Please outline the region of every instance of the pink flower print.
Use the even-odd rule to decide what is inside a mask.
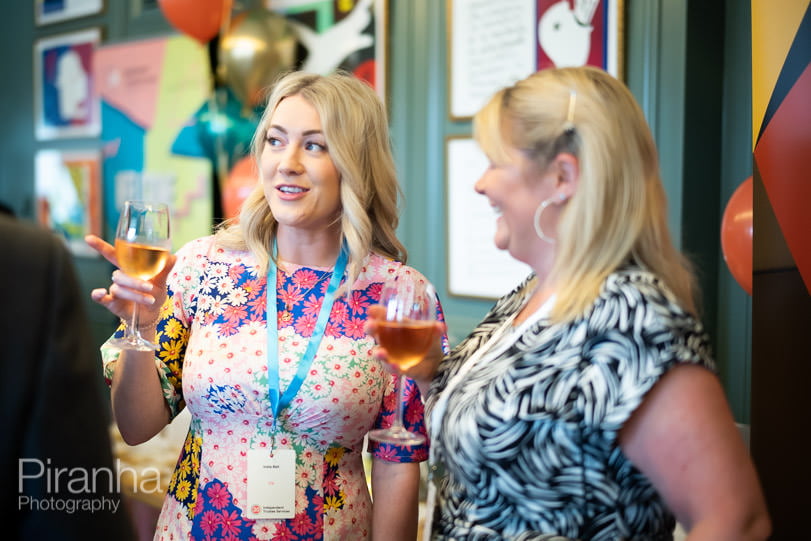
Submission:
[[[242,525],[242,521],[237,510],[232,511],[224,510],[219,518],[219,523],[222,528],[221,535],[233,535],[238,536],[240,532],[240,526]]]
[[[264,315],[266,311],[266,297],[264,293],[261,296],[255,297],[249,301],[247,305],[250,310]]]
[[[333,471],[327,471],[324,477],[323,484],[323,490],[326,495],[338,495],[340,492],[340,488],[337,477],[337,472]]]
[[[302,298],[302,294],[301,289],[291,284],[278,293],[278,298],[287,306],[291,307],[296,303]]]
[[[342,300],[336,300],[333,305],[330,315],[330,319],[339,323],[343,323],[348,318],[349,314],[349,310],[347,304]]]
[[[420,422],[423,417],[423,408],[416,407],[406,408],[404,419],[406,424],[410,425],[412,427]]]
[[[201,520],[201,528],[206,535],[213,535],[219,523],[218,514],[213,511],[209,510],[204,513]]]
[[[276,524],[276,529],[271,538],[272,541],[294,541],[299,538],[289,530],[286,522],[281,522]]]
[[[238,264],[231,267],[228,272],[228,276],[235,282],[239,281],[238,280],[245,271],[245,266],[241,264]]]
[[[208,488],[206,494],[214,508],[218,509],[222,509],[230,504],[231,500],[231,496],[226,487],[220,483],[215,483]]]
[[[370,284],[370,285],[367,289],[367,294],[373,302],[378,302],[380,298],[381,291],[382,291],[383,284],[379,282]]]
[[[301,269],[293,274],[293,283],[301,289],[305,291],[311,288],[317,283],[319,276],[313,271],[306,269]]]
[[[353,313],[365,315],[368,307],[370,304],[370,300],[363,292],[359,291],[353,291],[348,303]]]
[[[311,293],[308,299],[305,300],[304,305],[303,314],[309,316],[313,316],[317,318],[322,304],[321,300],[315,293]]]
[[[398,462],[398,454],[396,449],[390,445],[384,444],[385,445],[380,445],[375,453],[375,457],[387,461]]]
[[[311,336],[315,327],[316,323],[316,317],[309,315],[302,315],[296,322],[294,326],[296,332],[302,336],[307,337]]]
[[[223,323],[219,325],[219,335],[224,336],[231,336],[238,333],[239,321],[227,320]]]
[[[259,295],[262,290],[262,281],[258,279],[249,279],[244,283],[242,287],[244,291],[248,294],[248,298],[252,299]]]
[[[338,338],[342,337],[342,325],[337,322],[332,320],[328,320],[325,331],[325,335],[329,337]]]
[[[300,536],[309,534],[315,530],[315,525],[311,519],[307,516],[306,511],[295,515],[291,522],[291,530]]]
[[[238,306],[230,305],[225,307],[223,314],[224,318],[229,321],[237,322],[245,318],[247,312],[245,306]]]
[[[364,330],[365,318],[357,317],[359,318],[353,318],[345,323],[345,333],[347,337],[354,338],[361,338],[367,335]]]

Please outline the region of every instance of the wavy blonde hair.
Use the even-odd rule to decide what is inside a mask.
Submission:
[[[330,156],[340,175],[341,233],[348,247],[347,285],[358,279],[365,257],[372,252],[406,263],[407,251],[395,234],[399,219],[398,202],[402,194],[397,178],[390,142],[387,114],[383,103],[368,84],[343,71],[324,76],[298,71],[283,75],[273,86],[265,109],[253,138],[251,150],[255,163],[259,164],[272,116],[280,102],[287,97],[300,96],[309,102],[318,113]],[[261,273],[266,272],[272,244],[275,239],[278,225],[265,198],[260,166],[260,181],[244,202],[237,220],[228,221],[217,231],[217,240],[225,247],[250,250],[257,259]]]
[[[657,150],[643,112],[625,85],[604,71],[590,67],[543,69],[496,94],[474,117],[474,137],[492,162],[508,161],[506,148],[520,149],[544,171],[562,151],[574,155],[579,161],[579,184],[575,193],[563,207],[557,228],[556,257],[548,279],[556,286],[556,304],[551,317],[557,321],[568,321],[584,313],[597,297],[606,277],[631,259],[657,275],[671,291],[684,309],[696,315],[696,284],[691,265],[672,243],[667,223],[667,200],[660,176]],[[572,117],[569,112],[572,95],[574,104]]]

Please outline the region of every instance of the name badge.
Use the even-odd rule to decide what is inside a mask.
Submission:
[[[252,449],[248,451],[248,478],[247,497],[248,516],[252,519],[287,519],[294,518],[295,512],[295,483],[294,479],[296,460],[295,451],[288,449],[276,450],[271,457],[269,450]]]

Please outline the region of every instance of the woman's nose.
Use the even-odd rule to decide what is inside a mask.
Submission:
[[[475,183],[474,186],[474,191],[479,194],[484,195],[485,180],[485,176],[483,173],[478,179]]]
[[[282,154],[279,166],[280,172],[286,175],[294,175],[302,173],[302,166],[298,150],[295,146],[291,145]]]

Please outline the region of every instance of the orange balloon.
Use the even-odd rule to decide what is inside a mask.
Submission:
[[[252,156],[248,155],[236,162],[229,173],[222,191],[222,201],[224,217],[227,219],[233,218],[238,216],[243,202],[254,189],[258,181],[258,173],[255,162]]]
[[[753,180],[751,175],[734,191],[728,202],[722,218],[721,235],[721,244],[725,261],[734,278],[743,289],[751,296],[752,293],[753,249]]]
[[[204,44],[208,42],[219,33],[226,14],[230,13],[233,0],[158,0],[159,6],[168,21],[178,30]]]

